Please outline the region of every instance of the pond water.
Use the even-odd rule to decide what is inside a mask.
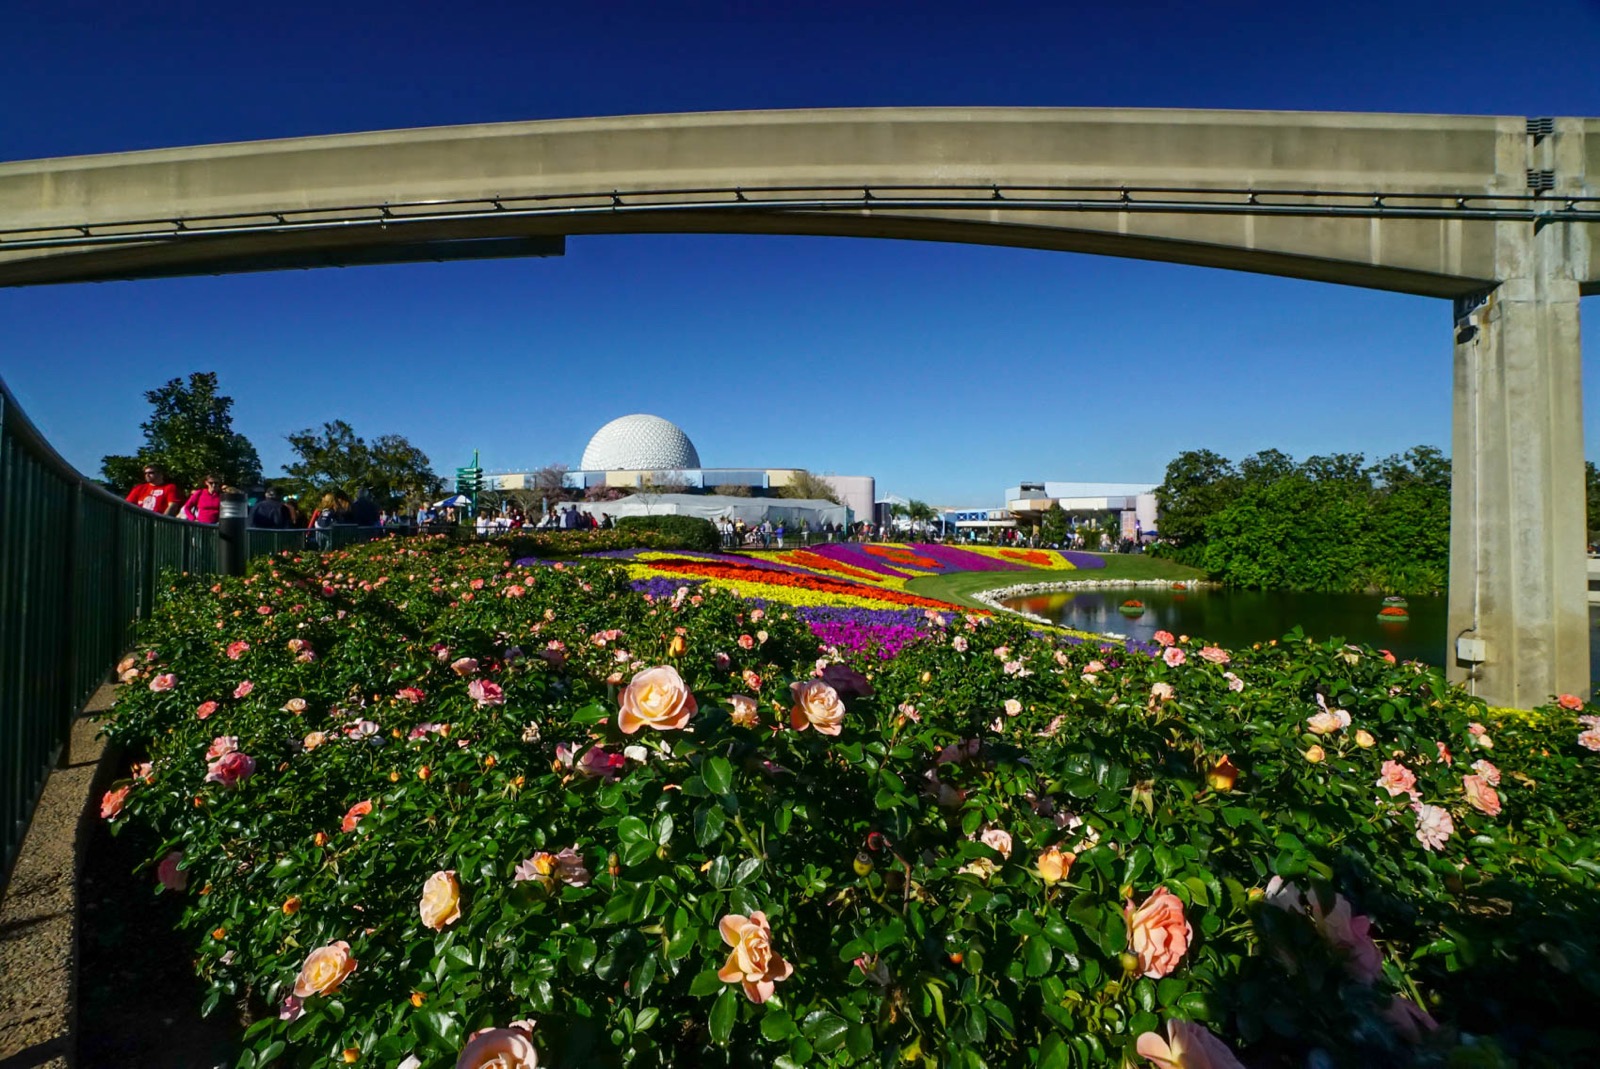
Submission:
[[[1095,632],[1116,632],[1148,643],[1157,629],[1204,638],[1224,647],[1239,647],[1281,636],[1296,626],[1315,639],[1337,637],[1391,651],[1398,657],[1443,666],[1447,647],[1446,599],[1441,596],[1407,598],[1410,617],[1406,622],[1378,621],[1382,598],[1374,595],[1238,591],[1222,589],[1156,590],[1140,588],[1053,593],[1007,600],[1005,604],[1049,619],[1071,628]],[[1591,665],[1600,665],[1599,611],[1590,608]],[[1144,612],[1136,617],[1124,614],[1119,607],[1130,598],[1144,602]]]

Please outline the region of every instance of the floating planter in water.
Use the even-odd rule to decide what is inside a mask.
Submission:
[[[1405,622],[1409,620],[1408,609],[1403,602],[1399,605],[1386,604],[1378,612],[1377,617],[1380,622]]]
[[[1126,616],[1135,617],[1143,614],[1145,607],[1142,601],[1135,599],[1130,599],[1123,602],[1119,607],[1119,611]]]
[[[1179,591],[1186,590],[1187,588],[1187,583],[1180,581],[1172,583],[1171,589]]]

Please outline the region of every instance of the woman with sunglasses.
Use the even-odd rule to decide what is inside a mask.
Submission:
[[[207,524],[214,524],[218,522],[220,510],[220,493],[222,489],[219,476],[209,472],[204,478],[202,486],[194,491],[188,498],[182,507],[180,514],[183,518]]]

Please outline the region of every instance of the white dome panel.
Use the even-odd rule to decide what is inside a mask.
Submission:
[[[697,469],[701,465],[695,446],[683,431],[670,421],[649,414],[632,414],[610,421],[592,437],[585,450],[579,468],[584,471]]]

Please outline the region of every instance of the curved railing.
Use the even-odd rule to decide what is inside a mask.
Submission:
[[[48,773],[65,754],[73,721],[118,658],[134,643],[139,622],[149,617],[162,572],[212,573],[221,570],[217,527],[158,515],[127,503],[81,475],[44,439],[0,380],[0,888],[4,887]],[[308,546],[305,531],[257,531],[247,538],[247,555]],[[340,545],[374,536],[377,530],[341,529]]]

